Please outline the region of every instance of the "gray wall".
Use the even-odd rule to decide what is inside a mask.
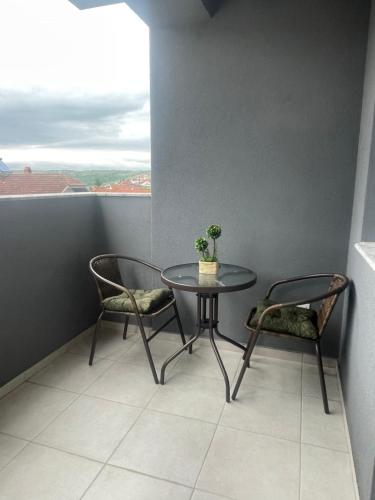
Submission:
[[[5,383],[68,341],[95,321],[96,309],[96,292],[89,275],[87,265],[88,259],[98,251],[98,244],[101,239],[101,223],[97,216],[95,197],[83,197],[28,199],[0,199],[0,225],[1,237],[0,254],[1,282],[0,293],[1,315],[0,385]]]
[[[100,212],[103,225],[104,239],[107,251],[113,253],[135,257],[147,261],[151,261],[151,196],[130,196],[126,197],[120,196],[105,196],[97,198],[98,208]],[[147,269],[140,265],[125,262],[120,265],[124,282],[128,287],[135,288],[147,288],[153,286],[153,278],[154,272]],[[112,319],[120,319],[116,314]]]
[[[375,191],[375,129],[373,125],[372,130],[371,143],[368,166],[367,182],[367,186],[365,198],[364,215],[362,230],[362,241],[375,241],[375,199],[374,195]],[[372,114],[374,117],[374,108],[372,108]]]
[[[349,301],[349,311],[345,343],[340,362],[340,369],[347,417],[360,495],[361,500],[372,500],[371,489],[373,482],[375,451],[375,339],[374,333],[375,315],[375,272],[355,249],[351,256],[348,273],[353,280]]]
[[[353,243],[363,240],[364,225],[367,220],[366,209],[370,209],[373,204],[373,194],[369,190],[370,185],[368,181],[375,176],[375,170],[374,166],[375,162],[374,127],[375,85],[375,10],[372,6],[370,22],[368,33],[368,42],[362,106],[362,110],[358,150],[357,165],[352,219],[349,250],[349,261],[350,259],[350,253],[353,249]],[[375,240],[375,233],[373,237]]]
[[[0,199],[0,274],[1,278],[0,297],[1,330],[0,367],[0,385],[4,384],[61,346],[97,320],[98,300],[93,281],[88,271],[88,261],[94,255],[105,252],[127,253],[149,258],[150,252],[150,198],[78,196],[17,199]]]
[[[137,256],[141,259],[150,260],[151,256],[151,196],[101,196],[97,198],[98,209],[101,215],[101,219],[107,247],[113,253],[125,254],[131,256]]]
[[[347,273],[353,281],[352,289],[347,301],[347,306],[343,326],[343,338],[340,359],[340,369],[347,416],[361,500],[375,500],[375,479],[374,475],[375,445],[375,338],[374,332],[375,316],[375,273],[354,247],[355,243],[363,239],[375,240],[375,200],[374,196],[375,178],[375,160],[374,155],[375,145],[373,124],[374,120],[375,86],[375,10],[373,5],[370,25],[360,134],[351,236],[349,248]]]
[[[251,267],[258,273],[259,281],[254,289],[222,297],[220,310],[222,329],[240,339],[244,333],[242,325],[250,304],[265,292],[267,284],[281,277],[314,272],[345,271],[352,202],[367,31],[368,3],[349,0],[313,0],[291,1],[238,0],[226,3],[213,20],[183,29],[151,29],[151,104],[153,172],[152,225],[152,259],[165,266],[185,261],[197,261],[192,242],[209,223],[220,223],[224,233],[219,242],[219,260]],[[336,311],[324,347],[327,354],[338,355],[341,312]],[[184,319],[192,326],[193,298],[185,294],[179,300],[186,306]]]

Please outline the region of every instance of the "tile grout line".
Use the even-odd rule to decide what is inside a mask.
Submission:
[[[117,445],[109,456],[103,464],[99,471],[80,497],[80,500],[82,500],[88,491],[94,483],[101,473],[105,467],[105,466],[110,465],[112,466],[109,462],[115,453],[121,445],[126,437],[129,433],[134,427],[146,410],[146,405],[149,403],[146,403],[145,406],[141,410],[138,416],[121,439]]]
[[[8,462],[0,469],[2,470],[14,461],[28,444],[34,444],[52,449],[98,463],[103,465],[99,471],[85,490],[80,498],[83,498],[101,473],[106,465],[122,470],[129,470],[135,473],[185,487],[186,488],[192,488],[191,499],[193,495],[203,468],[207,460],[207,457],[219,427],[232,427],[219,424],[227,403],[224,404],[220,412],[219,418],[216,424],[205,420],[195,418],[152,409],[149,406],[156,392],[152,395],[147,403],[142,407],[137,406],[117,401],[107,399],[95,396],[91,396],[85,393],[94,384],[101,378],[117,363],[119,363],[119,359],[115,360],[104,357],[102,358],[113,362],[87,386],[85,390],[81,392],[77,392],[46,385],[26,379],[23,383],[28,383],[50,388],[60,391],[76,395],[68,406],[62,410],[31,440],[23,438],[6,433],[1,433],[26,442],[25,446]],[[151,411],[163,414],[201,421],[215,426],[214,432],[193,487],[156,476],[119,466],[109,464],[110,460],[121,445],[128,434],[146,411]],[[40,443],[34,441],[58,418],[63,414],[82,396],[95,399],[112,402],[126,406],[130,406],[141,410],[138,416],[128,430],[120,440],[118,444],[105,462],[72,452]],[[302,386],[303,368],[304,364],[302,358],[301,365],[301,411],[300,434],[302,427],[302,408],[303,390]],[[281,439],[287,441],[296,442],[287,439],[260,433],[233,428],[234,429],[249,433],[267,436],[276,439]],[[302,435],[300,441],[300,495],[301,493],[301,459]],[[348,453],[342,450],[337,450],[307,443],[305,443],[319,448],[328,449],[344,453]],[[279,391],[265,387],[255,386],[266,390],[281,392],[287,391]],[[288,360],[266,356],[269,358],[284,362]],[[86,355],[78,353],[71,353],[82,357],[86,357]],[[234,351],[226,348],[226,352],[236,352]],[[342,389],[339,383],[341,398],[342,396]],[[352,459],[351,447],[349,448],[349,453]],[[203,377],[211,380],[215,377]],[[44,368],[50,366],[54,363],[52,362]],[[345,424],[347,425],[346,416],[345,412]],[[238,373],[238,366],[234,376]],[[186,374],[193,376],[190,372]],[[345,411],[345,408],[342,401],[342,405]],[[134,366],[140,366],[135,363]],[[200,377],[199,374],[194,376]],[[310,366],[310,363],[305,364]],[[314,396],[308,396],[313,398]],[[316,399],[319,397],[315,396]]]
[[[193,488],[193,492],[191,496],[192,499],[192,497],[196,488],[198,481],[202,471],[207,459],[208,454],[210,450],[214,439],[218,430],[219,424],[217,423],[208,447],[202,462],[202,464],[198,472]],[[219,416],[218,422],[220,422],[221,417],[225,407],[225,404],[229,404],[226,401],[223,405],[222,409]]]
[[[210,492],[209,490],[199,488],[193,490],[193,495],[195,491],[200,492],[208,493],[209,495],[213,495],[219,499],[226,500],[239,500],[233,497],[224,496],[220,494]]]
[[[44,431],[64,413],[83,395],[85,390],[86,391],[100,378],[115,364],[114,360],[101,374],[96,377],[94,381],[85,388],[83,392],[77,393],[73,393],[77,395],[67,407],[56,415],[42,430],[42,431],[37,434],[31,441],[32,444],[35,444],[40,446],[44,446],[48,448],[54,449],[58,451],[67,453],[71,455],[76,456],[87,459],[93,461],[97,463],[101,463],[102,462],[86,457],[82,457],[81,455],[57,448],[52,447],[47,445],[41,444],[35,441]],[[94,479],[89,486],[93,483],[99,474],[103,469],[105,465],[105,462],[100,469],[98,473],[94,478]],[[80,498],[87,492],[88,487],[83,494]],[[82,357],[86,358],[86,356],[82,356]]]
[[[76,395],[68,405],[56,415],[53,419],[49,421],[47,425],[43,427],[43,429],[33,437],[30,441],[31,443],[36,444],[40,444],[35,441],[43,432],[61,416],[83,395],[83,392],[77,393],[70,391],[66,391],[62,389],[57,389],[63,392],[66,392],[70,394],[74,394]],[[103,373],[96,378],[95,381],[108,370],[112,366],[114,362],[112,362]],[[42,386],[40,383],[39,385],[43,387],[49,387],[50,389],[50,386]],[[59,450],[62,451],[66,451],[64,450]],[[91,386],[92,384],[88,385]],[[34,384],[37,385],[39,384]],[[52,388],[55,389],[57,388]]]
[[[350,452],[348,451],[341,450],[336,448],[328,447],[311,443],[307,442],[301,442],[301,445],[310,446],[310,447],[317,448],[321,450],[325,450],[332,451],[336,453],[340,453],[344,455],[350,455]]]
[[[41,431],[37,433],[34,437],[30,439],[20,438],[11,434],[6,434],[12,437],[15,437],[19,439],[24,439],[22,440],[27,441],[27,445],[26,445],[7,463],[5,467],[1,469],[2,471],[11,464],[28,445],[32,444],[37,445],[41,445],[38,443],[33,441],[41,434],[41,433],[61,415],[79,398],[79,394],[76,394],[76,395],[68,405],[68,406],[59,412],[58,413],[55,417],[46,424]],[[63,391],[61,392],[65,392],[67,391]],[[57,451],[61,451],[63,450],[59,450]],[[27,381],[23,382],[26,383]]]
[[[22,438],[16,438],[15,436],[5,433],[1,432],[0,434],[6,435],[7,436],[25,441],[26,441],[26,443],[12,458],[0,467],[0,473],[15,459],[18,457],[18,456],[30,442],[29,440],[26,440]]]
[[[220,421],[223,413],[227,404],[232,404],[232,402],[228,403],[225,401],[222,407],[212,438],[208,447],[201,466],[196,479],[195,484],[194,482],[193,492],[190,498],[192,498],[193,495],[195,490],[200,476],[207,459],[208,454],[210,450],[215,437],[219,428]],[[232,383],[235,378],[242,360],[238,360],[238,364],[233,377],[232,381]]]
[[[50,385],[48,385],[45,383],[38,382],[29,380],[26,380],[25,383],[27,383],[41,387],[58,390],[62,392],[66,392],[70,394],[79,395],[84,394],[79,392],[78,392],[67,389],[62,389],[58,387]]]
[[[102,470],[104,466],[108,465],[121,471],[127,471],[144,476],[187,488],[191,489],[194,487],[165,478],[143,472],[138,470],[120,466],[113,464],[109,464],[107,460],[103,461],[74,452],[43,443],[33,442],[33,441],[21,438],[17,438],[27,442],[24,447],[30,444],[41,447],[50,449],[92,462],[103,465]],[[14,459],[12,458],[3,468],[5,468]],[[5,433],[0,433],[11,437],[15,437],[15,436]],[[16,454],[18,455],[22,450]],[[121,442],[123,439],[121,437]],[[101,472],[100,470],[98,474]]]
[[[159,480],[157,481],[165,482],[188,489],[192,489],[192,493],[194,490],[192,486],[189,486],[183,483],[180,483],[176,481],[174,481],[170,479],[164,478],[134,469],[128,467],[124,467],[113,464],[103,464],[117,469],[120,471],[125,471],[129,472],[149,478]]]

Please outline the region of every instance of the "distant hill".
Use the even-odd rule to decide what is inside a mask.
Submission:
[[[140,175],[145,174],[151,172],[148,170],[144,170],[142,171],[138,169],[130,170],[104,170],[93,170],[89,171],[71,170],[66,170],[60,171],[66,175],[73,176],[89,187],[94,186],[101,186],[105,184],[113,184],[122,180],[130,179],[136,175]]]

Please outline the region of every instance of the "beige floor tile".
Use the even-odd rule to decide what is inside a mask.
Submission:
[[[84,496],[84,500],[181,500],[189,500],[191,496],[191,489],[183,486],[129,471],[110,466],[106,466]]]
[[[85,393],[88,395],[140,407],[144,407],[150,400],[159,386],[154,381],[150,368],[122,363],[115,362],[111,368],[99,378],[89,388]]]
[[[301,468],[301,500],[355,500],[355,493],[352,475],[350,458],[349,454],[307,445],[302,445]]]
[[[251,367],[247,369],[239,391],[243,391],[245,386],[249,385],[299,394],[301,392],[302,376],[302,363],[283,360],[280,359],[254,355],[251,359]],[[235,379],[237,380],[239,369]]]
[[[70,353],[64,353],[43,370],[29,379],[33,382],[49,386],[80,393],[89,387],[113,362],[111,360],[100,358],[95,359],[93,365],[89,367],[87,357]]]
[[[190,375],[210,377],[223,379],[222,374],[214,353],[210,346],[204,347],[198,344],[198,347],[194,346],[192,354],[184,353],[180,355],[177,364],[171,369],[167,368],[166,379],[168,382],[169,373],[185,373]],[[222,349],[219,351],[227,372],[229,380],[233,380],[238,366],[241,359],[241,352],[234,352],[230,350]]]
[[[149,409],[155,410],[188,417],[200,419],[208,422],[217,423],[221,412],[225,402],[225,386],[222,380],[212,378],[191,376],[183,373],[172,374],[164,386],[160,386],[148,406]]]
[[[335,450],[348,451],[347,439],[346,435],[343,412],[341,403],[336,401],[329,401],[330,415],[325,415],[323,408],[323,403],[321,398],[303,397],[302,404],[302,434],[301,438],[303,443],[330,448]]]
[[[103,320],[102,325],[103,331],[109,331],[118,332],[122,335],[123,334],[124,322],[117,322],[113,321]],[[133,337],[137,340],[139,333],[139,328],[136,324],[132,322],[132,323],[128,325],[127,335],[127,339],[132,339]],[[147,335],[151,330],[150,325],[144,324],[144,328]]]
[[[322,356],[323,365],[324,367],[337,369],[337,360],[333,358],[323,357]],[[303,363],[306,364],[310,364],[314,366],[317,366],[317,359],[315,355],[303,353]]]
[[[284,350],[276,349],[268,347],[260,346],[256,346],[254,350],[254,355],[263,356],[278,359],[289,361],[302,362],[302,353],[298,352]]]
[[[25,383],[18,388],[10,393],[0,401],[0,431],[25,439],[32,439],[38,434],[61,412],[76,398],[75,394],[51,388],[29,383]]]
[[[228,497],[224,497],[219,495],[214,494],[198,490],[195,490],[191,498],[191,500],[233,500]]]
[[[28,442],[14,437],[3,434],[0,434],[0,469],[4,467],[8,463],[25,447]]]
[[[219,427],[213,441],[200,475],[196,487],[200,489],[239,500],[295,500],[299,499],[299,482],[300,444],[292,442],[223,427]]]
[[[214,338],[219,350],[227,350],[238,353],[244,353],[238,347],[223,339],[216,335],[214,335]],[[208,331],[204,337],[200,339],[201,342],[208,347],[210,347],[210,343],[208,335]],[[223,334],[230,338],[232,338],[229,332],[223,332]],[[243,346],[246,344],[240,342]],[[233,338],[233,340],[238,340],[235,338]]]
[[[94,360],[101,357],[113,360],[117,360],[131,348],[136,340],[138,340],[138,336],[134,335],[129,335],[126,340],[123,340],[122,334],[122,330],[111,328],[104,328],[99,331]],[[91,350],[92,336],[90,335],[69,347],[68,352],[86,356],[88,361]]]
[[[310,364],[303,364],[302,385],[303,396],[321,397],[321,392],[319,374],[318,368]],[[327,399],[341,401],[341,395],[339,389],[339,384],[336,369],[334,368],[324,367],[325,376],[325,380],[328,398]]]
[[[178,344],[182,345],[182,340],[179,333],[173,332],[169,332],[161,331],[154,340],[162,340],[174,343],[174,344]],[[186,340],[188,340],[188,336],[186,336]]]
[[[152,475],[164,479],[174,481],[187,486],[194,486],[208,448],[215,430],[215,426],[208,423],[182,417],[164,414],[146,410],[141,416],[123,441],[110,460],[111,464]]]
[[[165,360],[181,347],[182,347],[182,342],[176,342],[168,341],[164,339],[156,337],[157,338],[152,339],[149,344],[156,369],[160,371],[161,367]],[[134,364],[141,366],[149,370],[149,364],[144,345],[142,340],[133,343],[132,347],[123,355],[120,357],[119,362]],[[174,359],[169,366],[170,368],[178,361]]]
[[[33,444],[28,444],[14,460],[0,472],[0,498],[11,500],[75,500],[79,499],[101,468],[102,464],[59,451]]]
[[[124,405],[119,403],[81,396],[37,437],[34,441],[100,461],[106,461],[140,414],[141,409]]]
[[[270,390],[253,386],[243,386],[238,396],[238,399],[230,404],[225,405],[220,424],[226,426],[248,431],[256,432],[280,438],[296,441],[300,442],[301,408],[301,394],[296,394]]]

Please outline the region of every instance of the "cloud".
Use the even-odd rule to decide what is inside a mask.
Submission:
[[[149,141],[148,123],[149,119],[147,95],[55,95],[38,91],[28,92],[0,90],[0,148],[42,148],[93,149],[149,151],[150,146]]]
[[[98,165],[98,164],[88,162],[84,164],[76,165],[78,164],[74,162],[58,161],[60,162],[48,161],[38,161],[36,162],[28,162],[27,165],[32,167],[33,171],[47,171],[52,170],[56,171],[73,170],[87,171],[92,170],[124,170],[124,165],[120,163],[116,163],[112,162],[108,163],[102,162]],[[137,159],[135,160],[126,160],[126,169],[130,169],[149,170],[149,161]],[[7,164],[11,169],[12,171],[23,170],[25,166],[25,162],[8,162]]]
[[[111,137],[96,136],[92,136],[89,138],[74,139],[51,143],[47,146],[50,148],[89,149],[99,150],[120,150],[143,151],[148,151],[150,147],[150,141],[149,136],[128,138],[120,138],[116,139]]]

